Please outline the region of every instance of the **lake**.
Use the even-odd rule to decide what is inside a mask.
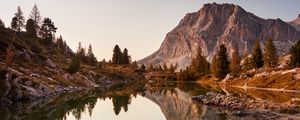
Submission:
[[[97,89],[82,91],[74,93],[67,93],[56,97],[34,101],[20,102],[16,103],[11,106],[1,108],[0,115],[1,120],[9,120],[13,119],[20,120],[187,120],[210,119],[214,120],[237,119],[253,119],[258,116],[235,116],[231,113],[234,111],[214,106],[209,106],[203,105],[195,101],[191,100],[191,97],[197,95],[205,94],[212,91],[226,94],[230,93],[238,96],[242,96],[250,98],[254,98],[267,99],[274,102],[285,102],[290,100],[290,99],[299,97],[299,94],[285,94],[263,91],[246,91],[233,89],[229,89],[210,86],[204,86],[192,82],[188,83],[166,82],[165,83],[141,84],[116,85],[108,89]]]

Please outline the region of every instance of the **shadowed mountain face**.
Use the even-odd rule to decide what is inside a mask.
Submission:
[[[246,11],[238,5],[228,4],[217,4],[205,4],[198,12],[188,13],[172,31],[167,34],[161,46],[158,51],[138,62],[145,64],[160,64],[164,63],[171,64],[178,64],[179,68],[184,68],[191,63],[191,57],[196,55],[197,48],[201,46],[204,55],[210,62],[221,44],[225,44],[230,54],[232,51],[233,44],[237,44],[241,55],[242,55],[246,52],[250,52],[256,40],[259,39],[262,46],[268,37],[272,37],[280,55],[287,53],[289,49],[300,37],[300,32],[295,29],[295,27],[290,24],[279,19],[264,19]]]

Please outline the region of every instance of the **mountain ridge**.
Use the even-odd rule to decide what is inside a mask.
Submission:
[[[147,65],[152,64],[154,65],[166,63],[167,65],[174,64],[178,64],[179,69],[183,69],[190,64],[191,58],[195,56],[198,46],[200,46],[204,55],[208,61],[212,60],[213,55],[215,55],[220,45],[223,44],[227,45],[229,56],[231,53],[233,44],[237,44],[241,55],[250,52],[256,40],[259,39],[262,46],[267,38],[272,37],[280,55],[287,54],[289,49],[300,37],[300,32],[295,29],[296,28],[289,23],[285,22],[280,19],[264,19],[257,16],[252,13],[245,11],[241,6],[230,4],[218,4],[215,3],[211,4],[204,4],[202,8],[197,12],[189,13],[183,18],[175,28],[168,33],[160,47],[157,51],[145,58],[139,61],[140,64],[145,64]]]

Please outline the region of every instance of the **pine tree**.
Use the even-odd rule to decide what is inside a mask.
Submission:
[[[290,54],[291,54],[290,58],[289,63],[288,62],[289,67],[293,68],[296,67],[300,67],[300,40],[298,40],[298,41],[290,50]]]
[[[208,73],[209,72],[209,68],[210,64],[209,63],[203,55],[202,57],[202,51],[200,47],[198,47],[198,49],[196,57],[192,59],[191,65],[190,69],[191,67],[191,70],[197,74],[197,77],[200,77]]]
[[[97,60],[93,53],[91,44],[90,43],[87,55],[88,59],[88,63],[91,65],[95,65],[97,62]]]
[[[123,51],[122,58],[122,64],[129,64],[130,62],[130,56],[128,55],[128,51],[126,47]]]
[[[278,60],[277,51],[272,38],[268,38],[268,39],[265,44],[264,49],[264,54],[263,59],[264,57],[263,61],[264,59],[264,66],[268,68],[273,68],[277,66],[278,66]]]
[[[47,45],[48,44],[52,44],[53,36],[57,29],[54,24],[54,22],[52,22],[50,18],[44,18],[43,23],[39,32],[40,36],[44,39],[44,43]]]
[[[263,59],[263,55],[261,49],[259,40],[256,40],[256,42],[253,48],[252,53],[252,58],[254,63],[254,67],[257,69],[261,68],[262,66],[263,68],[264,63]]]
[[[18,29],[18,22],[17,17],[13,17],[11,23],[11,29],[15,31]]]
[[[163,70],[164,72],[168,72],[169,70],[165,62],[163,65]]]
[[[252,58],[252,54],[251,56],[247,56],[245,57],[243,62],[242,65],[242,69],[243,71],[247,71],[251,70],[255,68],[254,66],[254,62]]]
[[[137,61],[133,61],[132,64],[132,68],[134,69],[138,69],[138,66]]]
[[[64,44],[64,42],[62,36],[60,35],[58,39],[57,37],[56,45],[59,50],[61,53],[65,52],[66,48]]]
[[[152,72],[155,71],[153,66],[154,65],[150,64],[147,70],[148,72]]]
[[[5,26],[4,22],[0,19],[0,28],[5,28]]]
[[[40,12],[37,5],[35,3],[29,16],[30,20],[31,19],[34,21],[35,31],[39,32],[37,31],[39,31],[42,18],[40,14]]]
[[[142,64],[140,68],[141,73],[142,72],[145,72],[146,70],[146,68],[144,64]]]
[[[16,21],[16,29],[19,33],[24,26],[25,20],[25,19],[23,15],[23,13],[20,7],[21,6],[18,6],[17,11],[17,13],[15,13]]]
[[[122,57],[122,53],[120,47],[117,45],[116,44],[113,50],[113,54],[112,61],[113,64],[120,64],[121,62]]]
[[[36,35],[36,31],[35,27],[34,22],[32,19],[28,19],[26,23],[26,30],[29,36],[31,37],[35,37]]]
[[[220,47],[217,56],[218,54],[217,59],[217,72],[216,77],[220,79],[222,79],[226,77],[226,76],[230,71],[230,66],[229,68],[230,62],[230,60],[227,53],[227,49],[223,43]]]
[[[170,66],[170,69],[169,69],[171,73],[174,73],[176,69],[176,65],[175,67],[172,63]]]
[[[79,59],[83,62],[87,62],[86,51],[86,49],[82,47],[81,41],[80,43],[79,41],[78,50],[77,48],[77,53],[79,57]]]
[[[232,74],[236,76],[237,76],[241,69],[240,62],[239,49],[237,44],[234,44],[233,46],[233,50],[231,62],[230,66]]]

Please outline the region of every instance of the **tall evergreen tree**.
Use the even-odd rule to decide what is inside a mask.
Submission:
[[[0,19],[0,28],[5,28],[5,26],[4,22]]]
[[[170,69],[169,69],[171,73],[174,73],[177,68],[176,67],[178,66],[174,66],[172,63],[170,66]]]
[[[35,27],[34,22],[32,19],[28,19],[26,23],[26,31],[30,37],[35,37],[36,35],[36,31]]]
[[[262,51],[260,45],[260,41],[258,40],[256,40],[256,42],[253,48],[252,53],[252,58],[254,63],[254,67],[257,69],[261,68],[261,66],[262,68],[264,64]]]
[[[234,44],[233,47],[232,57],[230,66],[232,74],[234,75],[238,75],[238,73],[239,73],[241,69],[240,62],[239,49],[237,44]]]
[[[268,39],[265,44],[264,49],[264,54],[263,56],[264,60],[263,58],[264,62],[264,66],[268,68],[273,68],[277,66],[278,66],[278,60],[277,51],[272,38],[268,38]]]
[[[164,72],[168,72],[169,70],[165,62],[163,65],[163,70]]]
[[[11,23],[11,29],[15,31],[17,31],[18,27],[18,22],[17,17],[13,17]]]
[[[113,64],[120,64],[121,62],[122,57],[122,53],[120,47],[117,45],[116,44],[113,50],[113,54],[112,61]]]
[[[39,32],[37,31],[39,31],[42,18],[40,14],[40,12],[37,5],[35,3],[29,16],[30,20],[31,19],[34,21],[35,31]]]
[[[79,59],[83,62],[87,62],[86,51],[86,49],[82,47],[81,41],[80,43],[79,41],[78,50],[77,48],[77,53],[79,57]]]
[[[97,63],[97,60],[93,53],[91,43],[89,46],[87,55],[88,61],[89,64],[94,65]]]
[[[222,44],[219,49],[217,56],[217,69],[216,73],[217,71],[216,77],[220,79],[222,79],[226,77],[226,76],[230,71],[230,66],[229,68],[230,62],[230,60],[228,56],[227,49],[224,44]]]
[[[15,13],[16,21],[16,29],[19,33],[24,26],[25,20],[25,19],[23,15],[23,13],[20,7],[21,6],[18,6],[17,11],[17,13]]]
[[[44,18],[43,23],[39,32],[40,36],[44,39],[44,43],[47,44],[51,44],[53,43],[52,39],[53,41],[53,36],[57,29],[54,24],[50,18]]]
[[[146,68],[144,64],[143,63],[139,69],[141,72],[145,72],[146,70]]]
[[[300,67],[300,40],[298,40],[298,41],[290,50],[290,54],[291,54],[289,62],[289,67],[293,68],[296,67]]]
[[[154,68],[152,64],[150,64],[147,70],[149,72],[153,72],[154,70]]]
[[[198,74],[197,77],[200,77],[208,73],[209,71],[209,65],[210,67],[209,63],[203,55],[202,57],[202,51],[200,47],[198,47],[198,49],[196,57],[192,59],[191,65],[190,69],[191,67],[191,70],[197,74]]]
[[[255,68],[254,63],[252,56],[251,54],[251,56],[247,56],[245,57],[243,62],[242,65],[242,70],[245,71],[251,70]]]
[[[137,69],[138,69],[138,66],[137,61],[133,61],[132,64],[132,68]]]
[[[130,62],[130,56],[128,55],[128,51],[126,47],[123,51],[122,58],[122,64],[129,64]]]
[[[66,47],[65,47],[63,39],[61,35],[57,38],[56,43],[56,45],[60,52],[64,52],[66,49]]]

